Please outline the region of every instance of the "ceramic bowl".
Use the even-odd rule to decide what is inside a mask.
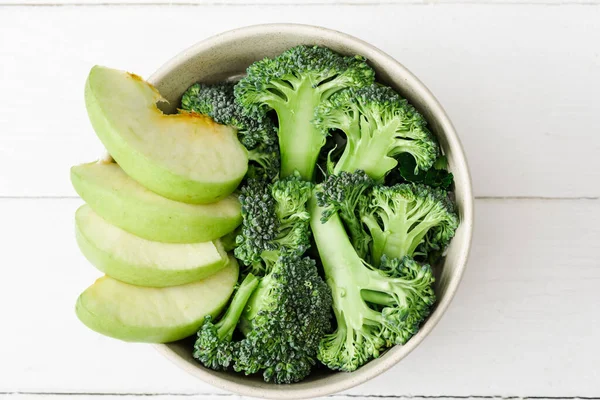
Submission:
[[[158,350],[174,363],[194,376],[214,386],[246,396],[274,399],[296,399],[323,396],[348,389],[369,380],[394,366],[422,342],[438,322],[446,310],[457,289],[465,268],[470,247],[473,222],[473,202],[470,174],[460,141],[446,113],[432,94],[416,77],[397,61],[372,45],[346,34],[320,27],[290,24],[269,24],[252,26],[230,31],[205,40],[184,51],[165,64],[149,79],[169,102],[164,111],[174,111],[184,91],[192,84],[199,81],[209,83],[239,77],[251,63],[266,57],[273,57],[294,46],[302,44],[326,46],[337,52],[348,55],[363,55],[376,72],[377,80],[391,86],[407,99],[425,116],[430,128],[435,134],[448,158],[449,168],[454,175],[456,188],[455,195],[461,223],[441,265],[436,266],[437,279],[436,292],[438,299],[435,309],[416,335],[405,346],[397,346],[352,373],[331,372],[323,370],[316,371],[304,381],[289,385],[266,384],[260,377],[247,377],[241,374],[214,371],[203,367],[192,358],[192,339],[174,343],[156,346]]]

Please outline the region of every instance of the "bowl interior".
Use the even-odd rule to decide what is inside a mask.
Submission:
[[[247,66],[260,59],[275,56],[289,48],[301,44],[326,46],[340,53],[350,55],[358,54],[366,57],[377,74],[377,80],[393,87],[413,104],[426,118],[448,158],[449,168],[454,175],[456,184],[455,196],[461,223],[441,265],[436,267],[437,280],[436,289],[438,300],[436,307],[419,332],[406,345],[394,347],[378,358],[352,373],[335,373],[319,369],[304,381],[293,385],[279,386],[264,383],[260,377],[247,377],[233,373],[212,371],[201,366],[191,357],[192,339],[156,347],[166,356],[185,370],[213,385],[248,396],[279,399],[305,398],[325,395],[346,389],[361,383],[379,374],[392,366],[414,349],[432,329],[446,309],[460,281],[466,262],[471,241],[473,207],[470,176],[462,148],[448,117],[430,92],[405,68],[386,54],[368,44],[350,36],[334,31],[305,25],[277,24],[254,26],[224,33],[204,41],[185,51],[159,69],[150,79],[169,104],[162,107],[165,112],[174,112],[179,104],[181,96],[190,85],[197,82],[211,83],[238,77],[243,74]]]

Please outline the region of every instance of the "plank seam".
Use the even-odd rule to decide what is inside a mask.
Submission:
[[[514,396],[492,395],[391,395],[347,394],[330,395],[329,398],[362,398],[385,399],[407,399],[414,400],[455,399],[460,400],[464,399],[485,400],[600,400],[600,397],[578,396]],[[154,397],[167,396],[190,397],[196,396],[235,397],[239,397],[239,395],[227,393],[138,393],[134,392],[122,393],[117,392],[113,393],[83,392],[41,392],[19,391],[11,392],[0,392],[0,395],[7,396],[33,395],[56,396],[85,396],[106,397],[111,396],[118,397]]]
[[[600,200],[600,196],[580,196],[566,197],[536,196],[475,196],[474,199],[477,200],[557,200],[561,201],[578,200],[592,200],[590,201]]]
[[[518,5],[529,6],[596,6],[600,5],[599,0],[565,1],[546,1],[542,2],[513,0],[511,1],[486,1],[482,2],[464,1],[449,1],[425,0],[421,1],[415,0],[408,0],[406,1],[399,0],[395,1],[389,1],[371,2],[365,1],[359,2],[345,1],[325,3],[316,1],[285,3],[271,3],[267,2],[245,3],[238,3],[226,1],[192,2],[159,2],[155,3],[149,2],[140,3],[130,2],[113,3],[107,2],[92,3],[78,2],[52,3],[12,3],[0,2],[0,7],[69,7],[73,6],[78,7],[123,7],[136,6],[140,7],[151,6],[173,6],[177,7],[200,6],[240,6],[238,7],[282,6],[286,7],[291,6],[384,6],[395,5],[428,6],[451,5],[502,6],[514,6]]]

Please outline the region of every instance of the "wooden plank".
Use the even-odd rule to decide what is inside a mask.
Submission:
[[[263,4],[276,5],[368,5],[406,4],[417,5],[454,4],[483,4],[518,5],[528,4],[545,5],[574,5],[578,4],[587,5],[600,3],[600,0],[487,0],[483,1],[475,0],[309,0],[305,1],[299,0],[172,0],[174,1],[166,0],[0,0],[0,5],[22,5],[35,6],[78,5],[82,6],[97,5],[172,5],[265,5]]]
[[[181,396],[173,394],[162,395],[160,394],[129,394],[119,395],[103,394],[99,395],[89,394],[25,393],[6,393],[3,398],[10,400],[79,400],[99,399],[99,397],[103,400],[134,400],[143,397],[150,397],[154,400],[164,400],[183,397],[188,400],[249,400],[252,398],[230,394],[221,394],[217,395],[209,394],[194,394]],[[503,400],[578,400],[581,398],[557,397],[495,397],[471,396],[460,397],[444,396],[435,396],[435,400],[488,400],[492,399]],[[319,398],[321,399],[354,400],[366,400],[381,399],[381,396],[373,395],[346,395],[342,394]],[[395,400],[428,400],[432,397],[416,396],[398,396],[392,395],[383,397],[384,399]],[[597,400],[597,398],[587,398],[584,400]]]
[[[241,396],[225,394],[194,394],[181,396],[176,394],[87,394],[43,393],[16,393],[4,393],[0,394],[0,398],[8,400],[88,400],[92,399],[113,400],[138,400],[142,397],[149,397],[153,400],[161,400],[178,399],[183,398],[187,400],[235,400],[250,399],[250,398]],[[351,398],[345,397],[338,397],[344,400]],[[360,397],[358,400],[367,398],[369,397]],[[358,398],[352,397],[353,400]]]
[[[322,25],[355,34],[390,53],[418,75],[438,97],[451,116],[461,136],[470,161],[476,196],[599,197],[600,186],[590,183],[600,181],[600,136],[593,132],[600,106],[600,41],[596,40],[600,15],[600,7],[565,4],[561,6],[439,5],[425,7],[417,5],[249,7],[1,7],[0,15],[0,53],[5,55],[0,76],[0,171],[0,196],[68,196],[74,194],[68,180],[68,167],[97,158],[103,151],[88,122],[82,98],[86,75],[94,63],[132,70],[147,77],[166,60],[195,42],[214,34],[251,23],[286,21]]]
[[[600,396],[600,377],[597,361],[599,352],[600,316],[598,312],[600,272],[598,258],[600,230],[600,200],[555,201],[535,200],[478,200],[476,210],[476,228],[470,264],[458,293],[446,316],[419,348],[391,371],[347,393],[351,395],[412,396]],[[2,307],[2,337],[0,347],[0,392],[200,394],[222,393],[180,371],[147,345],[124,343],[103,337],[89,330],[77,321],[72,309],[77,295],[99,275],[78,252],[73,235],[73,213],[82,202],[74,199],[1,199],[0,204],[0,242],[5,244],[2,249],[4,277],[0,282],[0,303]]]

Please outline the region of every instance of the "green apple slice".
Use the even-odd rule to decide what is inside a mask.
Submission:
[[[132,179],[115,163],[98,162],[71,167],[71,181],[76,191],[96,213],[110,223],[132,234],[148,240],[171,243],[190,243],[211,241],[232,232],[242,221],[240,204],[236,196],[231,195],[215,203],[199,205],[188,204],[167,199],[147,189]]]
[[[194,334],[199,329],[206,315],[217,316],[226,305],[232,293],[238,277],[238,264],[232,256],[226,267],[208,278],[189,284],[164,288],[151,288],[131,285],[106,276],[99,279],[79,296],[76,306],[76,314],[81,321],[91,329],[101,334],[126,341],[135,342],[164,343],[179,340]]]
[[[109,223],[93,211],[87,204],[76,210],[76,236],[79,247],[83,254],[94,266],[107,275],[118,280],[135,285],[154,287],[164,287],[185,284],[197,281],[216,273],[226,265],[229,260],[220,240],[187,244],[179,244],[150,241],[131,234]]]
[[[248,164],[247,151],[239,141],[235,129],[215,123],[211,118],[199,114],[187,113],[172,115],[163,114],[157,107],[157,102],[165,101],[154,87],[137,76],[126,72],[98,66],[94,66],[88,77],[85,90],[85,99],[89,117],[98,136],[111,155],[127,174],[147,188],[167,198],[193,204],[210,203],[225,197],[234,191],[246,173]]]

